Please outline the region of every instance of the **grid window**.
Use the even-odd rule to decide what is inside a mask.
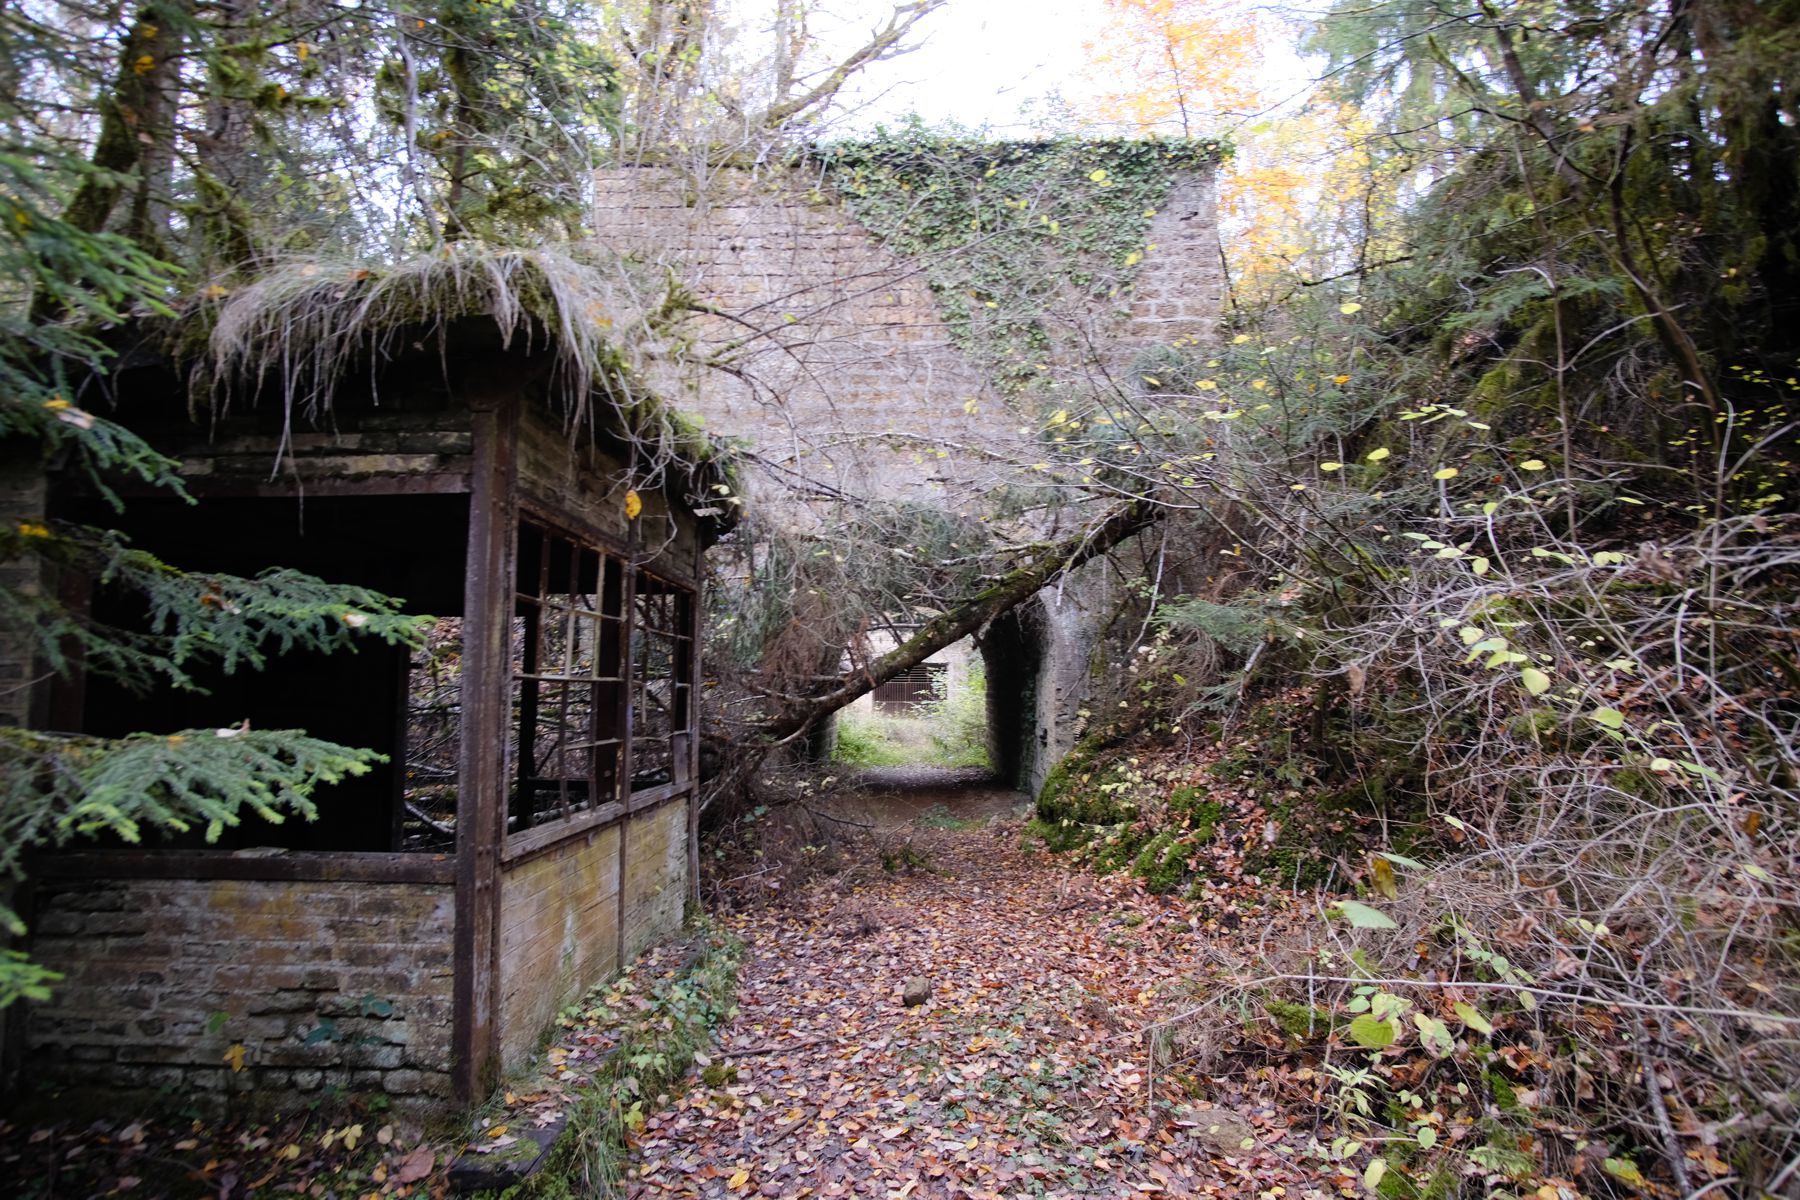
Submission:
[[[623,567],[617,560],[542,527],[526,522],[520,530],[512,657],[515,744],[511,747],[515,766],[508,825],[515,831],[571,816],[617,799],[623,753],[624,646],[626,605]]]
[[[520,526],[515,607],[511,633],[513,730],[509,831],[516,832],[577,815],[655,788],[690,783],[694,695],[693,597],[691,591],[646,572],[627,573],[623,561],[543,526],[527,521]]]
[[[663,785],[688,783],[687,774],[693,735],[692,656],[692,593],[640,572],[633,601],[632,658],[632,791],[639,791]]]

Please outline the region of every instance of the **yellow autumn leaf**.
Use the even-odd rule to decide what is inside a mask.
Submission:
[[[1433,478],[1440,481],[1447,480],[1455,477],[1460,473],[1457,468],[1449,467],[1439,469],[1434,473]]]
[[[1536,459],[1530,459],[1519,464],[1521,470],[1534,472],[1544,470],[1548,467],[1542,460]]]
[[[1330,461],[1319,463],[1319,469],[1323,472],[1334,472],[1343,468],[1342,462]]]
[[[1103,168],[1092,171],[1089,176],[1090,180],[1096,183],[1103,182],[1108,178],[1108,172]]]
[[[1332,382],[1340,386],[1349,382],[1352,376],[1345,374],[1340,374],[1332,377]]]
[[[1353,315],[1362,310],[1362,305],[1358,303],[1352,302],[1339,305],[1339,312],[1345,315]]]
[[[740,1169],[729,1177],[727,1185],[730,1190],[735,1191],[742,1190],[747,1184],[749,1180],[749,1171],[745,1169]]]
[[[1252,339],[1246,334],[1240,334],[1233,338],[1233,344],[1240,345],[1248,342]]]
[[[1144,258],[1143,254],[1138,251],[1131,251],[1125,258],[1124,263],[1127,267],[1134,266]]]
[[[1377,856],[1371,858],[1371,872],[1374,889],[1380,894],[1390,900],[1397,899],[1398,894],[1395,873],[1391,864],[1384,858]]]
[[[1370,451],[1365,457],[1367,461],[1374,462],[1379,462],[1384,460],[1390,456],[1391,450],[1385,447]]]
[[[246,1053],[246,1047],[240,1043],[233,1043],[222,1057],[222,1061],[228,1064],[234,1073],[240,1072],[244,1069]]]
[[[1216,382],[1209,379],[1197,381],[1195,386],[1201,391],[1215,390],[1217,386]]]
[[[628,519],[635,519],[640,515],[643,506],[641,497],[635,489],[631,489],[626,492],[623,508]]]

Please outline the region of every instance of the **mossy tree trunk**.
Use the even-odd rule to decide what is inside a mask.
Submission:
[[[774,712],[728,749],[728,767],[711,785],[703,809],[723,797],[741,794],[747,782],[774,749],[803,738],[824,719],[1031,598],[1062,575],[1102,555],[1162,518],[1165,508],[1140,499],[1115,509],[1103,520],[1060,542],[1043,546],[1028,564],[1013,569],[982,591],[938,615],[885,655],[836,677],[803,694],[786,698]]]

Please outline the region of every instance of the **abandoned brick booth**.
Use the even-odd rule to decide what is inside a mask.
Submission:
[[[138,847],[88,845],[35,860],[24,897],[36,960],[66,975],[49,1002],[30,1005],[11,1040],[21,1078],[37,1088],[172,1091],[187,1100],[245,1092],[276,1105],[337,1090],[384,1092],[412,1109],[480,1097],[501,1071],[531,1053],[559,1009],[682,922],[694,861],[698,596],[702,555],[731,514],[701,500],[729,486],[726,467],[645,395],[593,394],[587,421],[572,421],[548,398],[556,353],[471,318],[387,361],[349,374],[311,426],[284,431],[280,399],[193,418],[178,380],[126,361],[115,377],[115,417],[179,460],[195,505],[158,495],[131,495],[120,517],[71,480],[49,479],[49,512],[121,528],[140,546],[186,569],[252,574],[273,564],[406,598],[407,610],[441,617],[424,652],[367,643],[352,653],[272,658],[268,670],[208,677],[209,695],[167,691],[140,698],[97,680],[59,680],[39,702],[44,727],[104,735],[236,725],[295,729],[388,755],[385,766],[317,792],[318,820],[268,824],[250,816],[210,846],[197,836]],[[644,471],[644,439],[623,436],[652,417],[659,427],[655,472]]]

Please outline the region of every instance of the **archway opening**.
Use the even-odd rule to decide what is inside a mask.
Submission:
[[[987,667],[972,638],[962,640],[915,667],[888,680],[836,714],[832,760],[853,767],[927,767],[991,771]]]

